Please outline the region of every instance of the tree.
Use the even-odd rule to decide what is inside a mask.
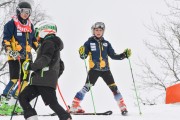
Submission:
[[[180,81],[180,30],[180,22],[179,24],[180,18],[180,9],[178,6],[180,3],[180,1],[173,1],[173,5],[171,0],[171,5],[170,2],[165,1],[167,6],[169,10],[169,14],[165,15],[161,14],[159,15],[164,18],[164,22],[158,23],[153,20],[152,21],[152,25],[149,27],[147,27],[153,35],[152,34],[153,39],[149,40],[145,40],[144,42],[149,51],[151,52],[150,61],[145,60],[141,60],[140,66],[142,70],[142,74],[138,75],[140,77],[140,81],[138,81],[138,84],[140,89],[141,101],[145,104],[151,104],[149,105],[156,104],[161,98],[161,102],[164,101],[165,97],[166,88],[171,85],[176,83]],[[150,65],[151,60],[155,60],[157,64],[151,63]],[[146,95],[142,95],[141,94],[146,91]]]

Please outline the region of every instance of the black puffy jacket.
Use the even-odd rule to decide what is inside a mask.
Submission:
[[[59,37],[55,36],[49,36],[51,37],[46,37],[46,38],[41,40],[42,42],[40,48],[38,49],[37,56],[37,57],[33,64],[32,62],[30,65],[30,69],[34,71],[30,80],[30,83],[31,85],[44,86],[52,87],[56,89],[56,86],[60,72],[60,52],[63,48],[64,46],[62,41]]]

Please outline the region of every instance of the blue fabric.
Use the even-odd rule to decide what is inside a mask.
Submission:
[[[3,91],[3,94],[8,96],[11,91],[13,86],[14,86],[14,83],[11,81],[10,80],[6,87]]]
[[[14,35],[16,42],[17,40],[20,45],[21,45],[22,49],[20,52],[21,54],[25,55],[26,51],[25,53],[26,40],[26,36],[25,32],[22,32],[18,30],[14,23],[13,19],[10,20],[10,21],[5,24],[3,33],[4,37],[3,35],[3,40],[7,40],[10,41]],[[34,44],[32,43],[37,41],[36,40],[36,39],[34,35],[34,29],[32,24],[31,26],[32,31],[33,32],[29,33],[29,37],[28,42],[31,47],[35,48]],[[2,44],[4,44],[3,42]]]
[[[90,85],[89,84],[85,84],[81,90],[77,93],[75,97],[79,99],[80,101],[83,100],[84,97],[87,92],[89,92],[90,88]]]
[[[117,101],[119,101],[122,97],[121,93],[120,92],[114,95],[114,99]]]
[[[114,84],[114,85],[108,87],[111,89],[111,90],[113,94],[116,101],[119,101],[122,97],[122,96],[119,90],[118,91],[118,87]]]
[[[74,96],[77,98],[81,101],[82,101],[85,95],[85,94],[80,91]]]
[[[116,54],[110,43],[106,40],[105,41],[103,37],[101,41],[100,39],[101,42],[97,42],[99,41],[95,39],[93,35],[92,37],[89,38],[88,41],[87,40],[84,44],[85,50],[85,58],[86,58],[88,54],[89,56],[89,52],[91,52],[92,58],[92,59],[95,64],[94,68],[91,69],[106,71],[109,70],[108,56],[109,56],[113,59],[117,60],[121,60],[125,57],[124,56],[120,54]],[[101,69],[100,68],[100,51],[99,46],[102,46],[100,47],[104,49],[101,50],[101,54],[102,58],[106,63],[106,64],[105,68]],[[83,58],[84,60],[84,56],[80,56],[82,60]]]
[[[10,93],[11,96],[16,97],[18,96],[15,96],[16,91],[18,90],[18,86],[15,87],[17,88],[13,88],[13,89]]]

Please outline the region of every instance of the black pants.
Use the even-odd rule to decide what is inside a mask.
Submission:
[[[20,65],[18,60],[9,60],[8,62],[9,66],[10,78],[10,80],[15,79],[19,79],[19,75],[20,77],[20,81],[21,79],[22,81],[24,74],[22,70],[21,68],[21,73],[20,72]],[[26,60],[22,59],[20,61],[21,63],[21,67],[22,65],[22,63]],[[27,81],[28,81],[29,75],[29,73],[26,80]],[[21,77],[20,75],[21,74]]]
[[[114,79],[110,70],[106,71],[99,71],[91,69],[88,73],[87,80],[86,78],[86,83],[89,83],[90,80],[90,84],[94,85],[96,82],[98,78],[98,77],[102,77],[106,84],[109,85],[116,83],[114,81]]]
[[[57,100],[56,93],[55,89],[50,87],[40,86],[38,86],[30,85],[26,87],[20,95],[19,98],[20,105],[21,105],[24,111],[24,116],[27,120],[27,118],[38,114],[36,112],[32,107],[30,104],[30,101],[37,97],[37,96],[41,95],[42,98],[45,104],[45,105],[49,105],[52,110],[57,114],[60,119],[64,119],[71,118],[69,113],[66,112],[59,104]]]
[[[16,97],[17,95],[16,96],[17,90],[17,88],[14,88],[16,84],[18,81],[19,78],[21,82],[22,82],[24,74],[22,70],[22,68],[20,68],[25,60],[23,59],[21,59],[20,62],[20,64],[18,60],[10,60],[8,61],[9,67],[10,76],[10,80],[9,82],[3,91],[3,95],[6,96],[11,96]],[[27,78],[23,81],[28,81],[29,77],[29,72],[27,76]]]
[[[96,82],[99,77],[103,77],[102,78],[107,85],[108,85],[110,89],[113,93],[116,100],[117,102],[121,97],[122,99],[122,96],[117,87],[115,83],[114,79],[110,70],[106,71],[101,71],[90,69],[92,70],[89,70],[87,77],[86,82],[82,89],[78,92],[76,93],[75,98],[77,98],[82,101],[85,95],[90,89],[89,81],[90,83],[90,84],[94,86]]]

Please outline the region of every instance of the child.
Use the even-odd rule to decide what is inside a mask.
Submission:
[[[50,108],[57,114],[60,119],[61,120],[72,120],[70,114],[65,111],[59,104],[57,100],[56,93],[55,89],[58,81],[58,78],[62,72],[60,66],[60,52],[63,48],[63,43],[60,38],[56,36],[57,28],[55,24],[51,22],[47,21],[42,21],[38,23],[37,24],[35,28],[35,35],[41,46],[38,50],[36,60],[32,63],[28,61],[25,61],[22,66],[25,73],[27,73],[29,69],[30,70],[34,71],[31,76],[30,85],[26,87],[19,97],[19,101],[24,111],[24,116],[26,120],[37,120],[37,114],[35,110],[31,106],[29,102],[40,95],[41,95],[42,98],[45,104],[45,105],[49,105]]]
[[[13,109],[13,105],[8,104],[10,97],[12,96],[16,99],[19,93],[18,89],[14,88],[19,78],[21,81],[24,75],[20,67],[25,60],[28,59],[32,60],[31,48],[37,49],[38,44],[35,37],[34,36],[34,29],[32,24],[30,20],[29,19],[30,16],[32,11],[31,6],[28,2],[20,2],[17,7],[16,10],[16,15],[12,17],[10,21],[5,24],[3,34],[3,41],[2,43],[8,55],[8,60],[10,76],[10,80],[9,82],[3,91],[3,93],[0,97],[0,103],[1,105],[0,110],[0,114],[3,115],[9,115],[11,114]],[[24,83],[22,87],[22,90],[27,86],[28,82],[28,76]],[[22,112],[22,110],[19,106],[17,107],[21,109],[14,111],[18,114]],[[20,58],[18,61],[18,57]]]
[[[101,22],[97,22],[92,26],[92,30],[93,36],[88,39],[83,46],[80,47],[79,52],[81,59],[86,59],[88,56],[89,54],[89,66],[90,70],[89,70],[85,84],[81,90],[76,94],[72,103],[70,110],[73,113],[81,113],[86,112],[81,108],[80,103],[83,99],[85,95],[96,82],[98,78],[98,77],[102,77],[105,82],[111,90],[113,92],[115,100],[116,100],[119,107],[123,115],[124,115],[128,112],[122,96],[115,83],[111,72],[109,67],[108,56],[109,56],[113,59],[118,60],[122,60],[122,59],[130,57],[131,53],[131,51],[130,49],[126,49],[123,53],[119,54],[115,54],[114,50],[109,42],[103,38],[103,36],[105,29],[105,24]],[[89,83],[90,81],[90,85]]]

